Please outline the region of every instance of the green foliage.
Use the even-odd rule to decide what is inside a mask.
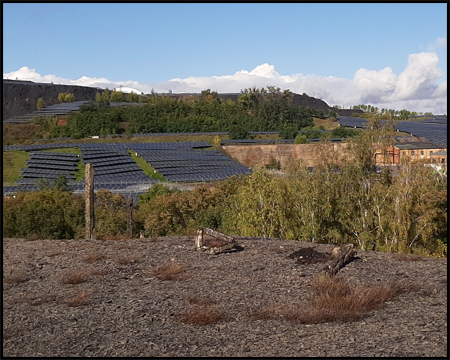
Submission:
[[[292,104],[292,93],[287,90],[283,92],[273,86],[266,89],[251,89],[236,101],[226,101],[222,102],[217,93],[208,89],[203,91],[200,97],[183,99],[152,94],[145,102],[139,94],[129,94],[125,95],[119,91],[110,91],[106,89],[101,93],[96,93],[96,102],[91,102],[80,107],[80,113],[72,113],[67,117],[68,126],[59,126],[55,123],[48,124],[48,130],[56,136],[78,138],[96,135],[117,134],[122,132],[120,122],[127,122],[126,134],[161,132],[159,133],[171,132],[175,133],[186,132],[209,132],[230,131],[235,139],[248,138],[249,131],[284,131],[289,138],[294,138],[295,129],[299,129],[313,125],[313,117],[323,116],[322,112]],[[143,102],[142,106],[118,107],[109,107],[109,101],[124,101]],[[250,99],[250,107],[243,105],[246,96]]]
[[[28,152],[22,151],[3,151],[3,185],[7,184],[11,184],[13,183],[21,178],[20,173],[20,169],[24,167],[26,160],[29,156]]]
[[[280,130],[279,132],[279,136],[283,139],[295,139],[298,133],[298,131],[297,127],[293,126],[287,126]]]
[[[332,138],[348,138],[355,137],[359,132],[359,130],[348,128],[341,126],[340,127],[333,129],[330,134]]]
[[[237,140],[244,139],[252,139],[253,137],[245,127],[237,125],[234,125],[230,127],[229,132],[229,139],[233,139]]]
[[[71,102],[75,101],[75,97],[73,93],[59,93],[58,98],[59,101],[62,102]]]
[[[309,143],[308,139],[306,135],[304,135],[300,134],[296,136],[294,142],[296,144],[305,144]]]
[[[70,189],[67,183],[67,180],[65,176],[61,175],[56,179],[52,180],[47,178],[40,178],[37,185],[38,185],[38,190],[42,191],[43,190],[52,189],[60,191],[70,191]]]
[[[37,109],[39,110],[43,108],[44,107],[44,103],[43,98],[39,98],[37,104]]]
[[[120,91],[113,90],[110,95],[109,101],[112,102],[120,102],[124,101],[124,94]]]
[[[96,193],[95,210],[94,208],[95,218],[95,232],[97,239],[122,238],[127,236],[128,210],[128,199],[124,196],[120,194],[114,194],[108,190],[103,189],[99,189]]]
[[[299,131],[298,135],[302,135],[306,136],[307,139],[319,139],[323,136],[321,132],[319,130],[311,129],[305,129],[307,130],[303,130]]]
[[[51,189],[41,191],[25,192],[19,192],[15,197],[5,197],[3,201],[3,236],[8,237],[21,237],[28,238],[36,235],[40,238],[53,239],[64,239],[79,238],[84,235],[84,203],[81,197],[68,192]]]
[[[272,156],[271,157],[269,163],[268,163],[265,165],[264,166],[265,169],[269,169],[280,170],[281,168],[280,162],[277,160]]]
[[[175,188],[171,189],[168,187],[158,183],[152,185],[146,192],[138,195],[139,198],[138,205],[141,205],[149,201],[158,196],[168,195],[170,194],[182,192],[179,189]]]
[[[65,94],[64,99],[65,102],[71,102],[75,101],[75,98],[73,93],[67,93],[69,94]]]
[[[149,163],[136,153],[133,151],[129,150],[129,152],[131,156],[138,166],[143,170],[146,175],[154,179],[162,181],[167,181],[167,179],[160,173],[155,170]]]

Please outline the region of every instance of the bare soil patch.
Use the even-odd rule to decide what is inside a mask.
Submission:
[[[329,260],[334,246],[276,239],[236,237],[242,251],[212,255],[194,250],[194,236],[114,240],[34,240],[3,238],[3,356],[98,357],[208,356],[353,357],[367,356],[408,357],[447,357],[447,259],[416,257],[358,250],[357,256],[332,279],[318,277]]]

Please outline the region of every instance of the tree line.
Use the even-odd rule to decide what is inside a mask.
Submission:
[[[106,90],[101,94],[97,94],[96,101],[81,106],[79,113],[70,113],[67,118],[67,125],[59,126],[54,122],[49,122],[46,126],[52,137],[66,137],[79,138],[97,135],[149,133],[219,132],[228,132],[236,138],[249,136],[250,131],[284,131],[288,129],[294,132],[313,125],[313,117],[324,118],[323,111],[303,107],[292,103],[293,93],[288,90],[282,91],[278,88],[269,86],[261,89],[254,88],[242,90],[237,101],[230,100],[222,101],[216,91],[204,90],[198,98],[184,98],[153,94],[146,97],[131,93],[125,96],[137,96],[143,105],[137,106],[110,106],[109,101],[119,101],[114,96],[120,96],[122,100],[124,95],[118,91],[110,92]]]

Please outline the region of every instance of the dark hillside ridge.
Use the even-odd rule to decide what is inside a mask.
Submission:
[[[94,100],[97,92],[101,92],[104,90],[99,88],[70,85],[60,85],[48,83],[36,83],[29,81],[3,80],[3,119],[7,119],[30,113],[37,110],[37,103],[39,98],[43,98],[44,106],[49,106],[58,103],[58,95],[61,93],[73,93],[76,101],[90,100]]]
[[[74,93],[75,101],[94,100],[97,92],[103,93],[103,89],[91,87],[70,85],[63,85],[48,83],[37,83],[29,81],[11,80],[3,79],[3,119],[7,119],[27,114],[37,110],[37,105],[38,99],[42,97],[45,106],[49,106],[58,103],[58,95],[61,93]],[[294,94],[293,103],[301,106],[313,109],[322,110],[325,115],[332,111],[342,116],[350,116],[355,113],[362,113],[362,110],[344,109],[338,109],[331,107],[324,101],[307,95]],[[219,94],[220,98],[224,101],[231,99],[237,101],[239,93],[229,94]],[[188,94],[166,94],[166,96],[177,97],[182,97]],[[190,95],[201,95],[199,94],[189,94]]]

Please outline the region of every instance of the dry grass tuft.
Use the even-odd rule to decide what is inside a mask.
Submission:
[[[65,299],[64,302],[65,303],[70,307],[76,307],[90,304],[89,297],[90,293],[85,291],[80,291],[77,295],[72,298],[68,299]]]
[[[172,261],[168,263],[158,267],[152,273],[152,275],[156,276],[159,280],[180,280],[186,278],[182,276],[186,269],[185,265],[174,261]]]
[[[315,277],[311,283],[312,289],[312,293],[306,305],[302,305],[293,303],[284,303],[274,302],[268,305],[250,308],[250,316],[256,319],[262,320],[275,319],[282,319],[304,324],[315,324],[327,322],[348,322],[357,320],[361,318],[369,312],[378,308],[384,303],[392,299],[400,293],[408,290],[394,283],[390,283],[383,285],[351,285],[346,279],[333,277],[321,274]]]
[[[78,284],[86,281],[87,279],[87,275],[84,271],[80,270],[71,270],[64,275],[62,281],[63,284]]]
[[[346,279],[327,276],[322,274],[313,278],[312,285],[313,294],[310,300],[310,308],[308,321],[319,322],[340,321],[344,322],[356,320],[360,318],[367,313],[376,309],[384,303],[390,300],[404,290],[397,284],[391,283],[375,285],[351,285]]]
[[[93,252],[93,253],[88,254],[84,260],[84,261],[88,263],[92,263],[100,260],[104,258],[104,256],[97,252]]]
[[[196,306],[183,314],[179,314],[178,317],[180,321],[186,324],[203,325],[213,324],[221,322],[226,320],[225,312],[223,308],[219,306],[213,305],[209,305],[207,306]]]

